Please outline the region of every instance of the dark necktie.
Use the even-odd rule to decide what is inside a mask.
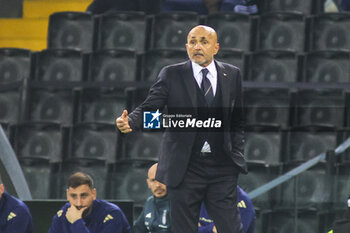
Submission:
[[[209,106],[212,102],[214,97],[212,87],[210,81],[207,77],[208,72],[209,72],[207,68],[201,70],[203,77],[201,85],[201,88],[204,94],[206,100]]]

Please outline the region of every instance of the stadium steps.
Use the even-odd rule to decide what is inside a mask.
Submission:
[[[0,18],[0,47],[14,47],[30,49],[30,50],[37,51],[47,48],[48,17],[54,12],[63,11],[85,11],[91,0],[24,0],[23,5],[23,18]]]

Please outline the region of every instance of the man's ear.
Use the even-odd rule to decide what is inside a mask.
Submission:
[[[214,55],[216,55],[218,52],[220,48],[220,44],[218,43],[216,43],[215,48],[216,51]]]
[[[0,197],[1,197],[5,190],[4,184],[0,184]]]
[[[97,194],[97,190],[94,188],[92,191],[93,195],[93,199],[96,200]]]

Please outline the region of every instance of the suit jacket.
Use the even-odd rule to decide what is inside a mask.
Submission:
[[[166,106],[169,114],[177,113],[178,108],[184,109],[195,117],[197,112],[196,82],[193,76],[191,61],[168,66],[162,69],[156,82],[150,89],[149,93],[145,101],[132,112],[129,115],[129,124],[132,129],[138,128],[142,126],[143,110],[161,110]],[[243,156],[244,136],[244,127],[242,95],[242,82],[239,69],[232,65],[215,61],[222,98],[223,121],[224,133],[223,150],[227,156],[231,158],[240,172],[247,173],[246,163]],[[167,129],[163,135],[163,139],[160,146],[158,167],[156,175],[156,179],[170,187],[176,187],[183,179],[189,163],[194,142],[197,133],[192,131],[188,132],[171,131]]]

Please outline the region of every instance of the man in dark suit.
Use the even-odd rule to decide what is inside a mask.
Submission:
[[[160,146],[159,159],[156,179],[167,185],[171,211],[172,233],[198,233],[198,221],[201,204],[204,200],[208,212],[214,221],[219,233],[242,233],[242,228],[238,210],[232,203],[237,201],[237,181],[239,172],[248,173],[243,155],[244,135],[243,127],[244,127],[241,78],[239,69],[232,65],[219,62],[214,60],[214,56],[220,50],[215,30],[206,26],[200,25],[193,28],[188,34],[186,48],[190,61],[164,67],[161,71],[157,81],[151,88],[145,101],[128,116],[126,109],[116,121],[117,127],[123,133],[127,133],[142,126],[143,111],[167,108],[169,116],[175,115],[181,111],[196,121],[208,119],[217,120],[222,123],[218,129],[214,127],[200,128],[201,124],[196,124],[197,128],[186,130],[178,128],[167,128]]]

